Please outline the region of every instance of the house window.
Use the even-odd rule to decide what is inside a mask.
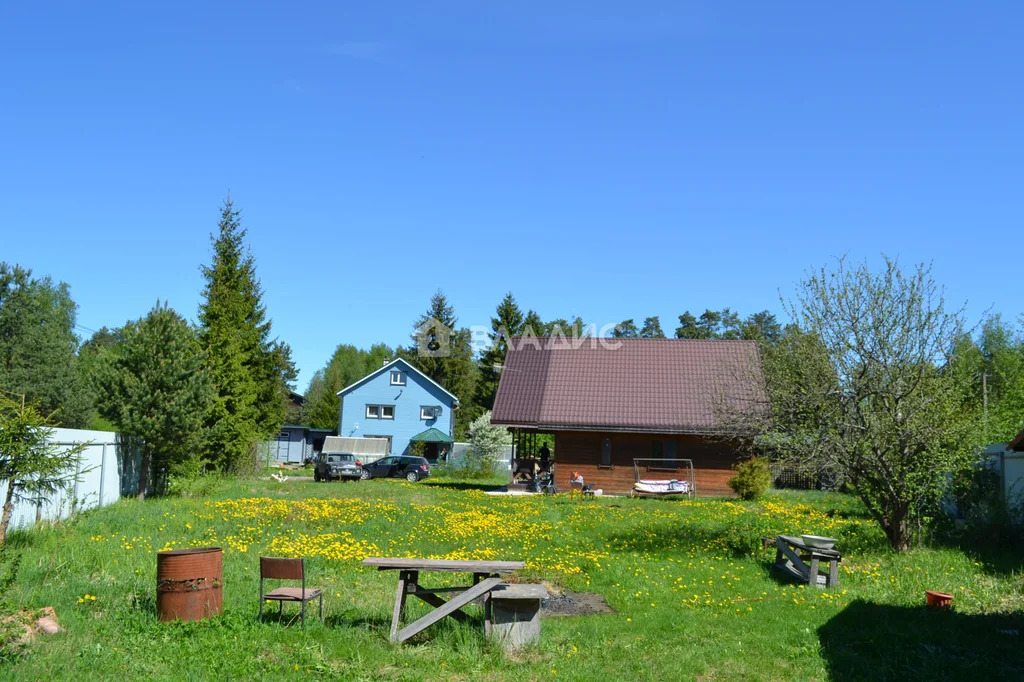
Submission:
[[[406,385],[405,374],[400,371],[394,370],[390,372],[390,381],[391,385],[402,386]]]
[[[438,406],[421,406],[421,411],[420,420],[430,420],[439,417],[441,413],[441,408]]]
[[[664,461],[666,465],[673,467],[677,465],[676,457],[677,453],[677,443],[673,440],[652,440],[652,458]]]
[[[374,405],[366,404],[366,419],[394,419],[394,405]]]
[[[601,466],[611,466],[611,442],[610,438],[604,438],[602,443],[601,460]]]

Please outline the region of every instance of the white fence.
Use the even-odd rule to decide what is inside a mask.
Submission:
[[[63,519],[78,511],[107,505],[117,501],[123,492],[129,492],[122,483],[132,477],[123,475],[135,470],[134,457],[127,458],[127,467],[123,466],[116,432],[56,428],[50,441],[66,448],[81,443],[90,443],[80,455],[78,467],[78,481],[67,491],[39,505],[28,502],[15,502],[10,529],[33,525],[37,520],[50,521]],[[0,482],[0,501],[6,498],[6,483]]]

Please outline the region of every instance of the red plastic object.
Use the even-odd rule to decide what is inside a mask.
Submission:
[[[925,592],[927,606],[931,608],[949,608],[953,599],[953,595],[930,590]]]

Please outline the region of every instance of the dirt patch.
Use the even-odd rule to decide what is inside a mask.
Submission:
[[[542,601],[541,617],[579,616],[605,614],[613,614],[617,611],[610,607],[602,595],[590,592],[574,592],[570,590],[561,589],[546,584],[550,597]]]

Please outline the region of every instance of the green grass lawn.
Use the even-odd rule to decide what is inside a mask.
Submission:
[[[0,677],[14,679],[130,677],[188,679],[320,677],[351,679],[772,679],[1024,679],[1024,587],[1021,550],[981,558],[955,549],[919,549],[899,556],[887,550],[880,533],[853,499],[839,495],[776,493],[756,503],[721,500],[674,501],[601,498],[577,504],[566,497],[492,497],[468,486],[376,480],[356,483],[234,482],[205,499],[163,498],[139,503],[127,500],[60,525],[12,535],[0,566],[0,585],[5,603],[28,607],[54,606],[67,633],[38,640],[26,655],[9,655],[0,665]],[[363,568],[358,561],[368,555],[525,560],[524,579],[603,595],[617,614],[544,619],[541,644],[509,656],[484,641],[481,627],[445,621],[398,648],[386,642],[396,576]],[[198,624],[159,624],[155,617],[155,551],[208,544],[224,547],[224,616]],[[326,588],[324,625],[310,618],[304,635],[296,622],[256,621],[259,555],[306,556],[310,584]],[[839,589],[827,591],[780,582],[770,569],[775,552],[761,548],[760,536],[781,533],[834,535],[845,554]],[[925,588],[955,593],[953,613],[934,613],[922,608]],[[410,601],[409,616],[425,613],[428,607]],[[455,578],[438,573],[438,585]]]

